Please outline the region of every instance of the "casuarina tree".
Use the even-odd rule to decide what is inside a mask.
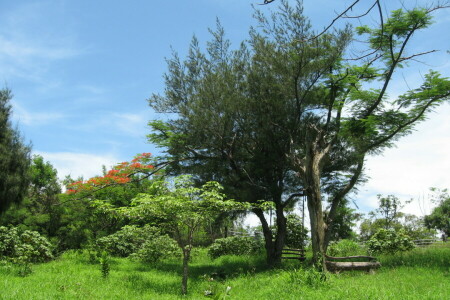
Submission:
[[[30,176],[28,172],[31,160],[30,155],[30,146],[25,144],[18,130],[12,126],[11,115],[12,111],[10,102],[12,95],[9,90],[4,89],[0,91],[0,214],[4,212],[12,203],[19,203],[27,193],[29,180]]]
[[[260,12],[254,13],[259,25],[250,30],[249,38],[233,51],[219,23],[204,51],[193,38],[187,58],[182,61],[177,54],[168,60],[168,71],[165,75],[166,88],[163,95],[155,94],[149,100],[150,106],[158,112],[170,114],[164,119],[149,122],[154,131],[149,136],[150,141],[165,148],[167,160],[172,162],[169,171],[175,173],[191,173],[199,180],[215,180],[222,183],[230,197],[244,202],[272,201],[276,212],[277,232],[273,234],[262,210],[257,208],[252,210],[260,219],[264,232],[268,262],[272,264],[279,262],[286,235],[286,220],[284,211],[306,193],[314,258],[318,262],[326,251],[340,203],[363,180],[365,159],[370,155],[378,154],[412,131],[417,123],[424,120],[430,110],[450,98],[450,81],[432,70],[425,75],[422,85],[391,98],[387,93],[396,70],[416,58],[431,52],[409,53],[407,47],[417,31],[427,28],[431,23],[431,13],[440,7],[394,10],[388,18],[379,10],[379,24],[374,27],[364,25],[354,28],[348,26],[316,32],[304,15],[301,2],[294,7],[281,0],[280,8],[269,17]],[[355,33],[367,48],[353,45]],[[330,206],[326,214],[322,205],[326,199]],[[355,50],[361,50],[360,55],[355,55]]]

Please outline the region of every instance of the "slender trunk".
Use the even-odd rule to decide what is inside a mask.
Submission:
[[[270,266],[274,264],[273,260],[274,256],[274,248],[273,235],[270,227],[266,219],[262,210],[258,208],[259,209],[254,209],[253,212],[257,215],[261,222],[264,237],[265,243],[266,254],[267,262]]]
[[[282,250],[285,244],[286,235],[287,227],[287,220],[285,216],[284,215],[283,208],[281,204],[277,203],[276,206],[276,213],[277,231],[274,248],[274,254],[273,261],[274,259],[274,264],[278,264],[281,263],[281,258]]]
[[[183,248],[183,268],[182,281],[181,290],[183,295],[185,295],[187,294],[188,276],[188,264],[189,262],[191,249],[190,246],[185,246],[187,247]]]

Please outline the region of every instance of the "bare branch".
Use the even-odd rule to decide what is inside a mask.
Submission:
[[[324,30],[317,35],[309,39],[310,40],[315,39],[322,35],[332,27],[336,21],[337,21],[342,17],[349,11],[353,9],[353,7],[361,0],[357,0],[354,2],[335,18],[332,21]]]
[[[432,50],[430,51],[424,52],[415,54],[408,57],[404,57],[399,60],[399,62],[406,61],[404,60],[409,60],[415,57],[424,55],[440,51],[438,50]]]

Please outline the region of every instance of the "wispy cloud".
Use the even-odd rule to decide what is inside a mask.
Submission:
[[[97,175],[101,175],[103,165],[109,168],[121,161],[113,154],[98,155],[87,153],[61,152],[40,152],[38,151],[33,154],[41,155],[44,159],[48,161],[57,169],[59,178],[62,179],[69,175],[73,178],[77,178],[81,176],[86,179]]]
[[[23,107],[17,102],[13,101],[14,113],[14,118],[21,124],[32,126],[37,126],[52,123],[56,121],[64,119],[66,117],[63,113],[57,112],[37,112],[35,111],[31,112]]]
[[[50,10],[50,8],[55,9],[50,2],[43,2],[35,3],[19,4],[11,10],[0,13],[0,75],[2,80],[8,80],[11,76],[31,79],[37,81],[42,80],[41,76],[49,69],[49,64],[53,62],[75,57],[86,52],[86,49],[79,46],[76,41],[76,35],[66,28],[61,28],[57,26],[46,26],[45,12]]]
[[[114,113],[113,116],[114,123],[121,132],[135,136],[141,136],[146,129],[147,131],[147,126],[148,118],[147,114],[143,113],[139,114],[135,113],[124,113],[120,114],[118,113]]]

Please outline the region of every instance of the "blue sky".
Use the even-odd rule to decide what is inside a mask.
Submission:
[[[184,56],[193,34],[204,44],[209,38],[208,27],[214,27],[218,16],[234,46],[246,38],[249,26],[253,24],[251,5],[259,2],[250,0],[132,1],[68,1],[63,0],[33,1],[0,1],[0,81],[13,91],[14,118],[26,140],[32,142],[34,153],[42,155],[56,167],[61,178],[66,175],[90,177],[101,172],[101,165],[109,166],[130,159],[137,153],[158,151],[146,142],[147,122],[157,117],[148,106],[146,100],[150,95],[164,91],[163,74],[166,70],[165,57],[170,57],[172,48]],[[418,128],[417,133],[401,140],[397,148],[386,151],[384,156],[370,158],[367,163],[371,179],[354,198],[363,210],[368,210],[377,203],[374,195],[394,193],[405,199],[423,197],[429,186],[448,187],[450,180],[450,123],[447,118],[450,113],[449,105],[444,105]],[[389,93],[394,96],[408,87],[417,87],[423,74],[432,67],[449,77],[450,56],[444,51],[450,49],[450,39],[447,31],[450,26],[448,11],[437,13],[435,24],[426,33],[417,36],[413,45],[414,52],[432,49],[445,50],[426,58],[427,64],[416,65],[398,74]],[[319,30],[351,1],[334,1],[318,0],[313,1],[305,0],[305,12]],[[263,10],[276,9],[275,4],[257,7]],[[392,5],[400,5],[400,1],[385,1]],[[416,206],[411,212],[421,213]],[[364,0],[361,4],[366,5],[371,1]]]

